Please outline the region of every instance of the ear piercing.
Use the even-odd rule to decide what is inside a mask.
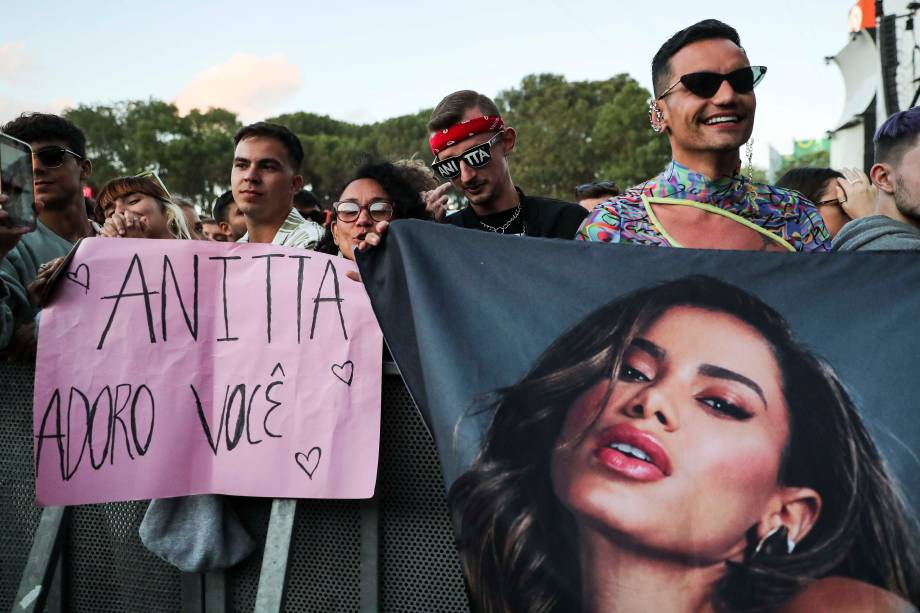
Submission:
[[[784,525],[780,525],[771,530],[758,542],[753,553],[752,558],[761,555],[769,556],[788,555],[794,551],[796,544],[788,535],[788,528]]]
[[[664,119],[662,111],[657,104],[657,100],[651,99],[649,105],[649,119],[652,129],[657,133],[661,133],[664,129],[662,124]]]

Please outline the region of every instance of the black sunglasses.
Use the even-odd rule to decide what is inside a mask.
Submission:
[[[471,167],[478,168],[485,166],[491,161],[491,148],[503,134],[503,130],[496,134],[488,141],[470,148],[458,155],[440,160],[435,159],[431,164],[431,168],[437,172],[441,178],[448,179],[453,179],[460,175],[461,171],[460,164],[461,160]]]
[[[82,156],[65,147],[59,146],[48,146],[33,152],[33,157],[37,158],[45,168],[56,168],[62,166],[67,154],[73,155],[76,159],[84,159]]]
[[[683,84],[688,91],[701,98],[711,98],[717,93],[721,86],[723,81],[727,81],[734,91],[742,94],[751,92],[763,78],[768,70],[765,66],[749,66],[725,74],[713,72],[697,72],[684,75],[656,99],[661,100],[680,84]]]
[[[360,214],[362,208],[366,209],[371,219],[377,222],[390,220],[394,213],[394,208],[392,203],[383,200],[375,201],[363,206],[353,201],[342,201],[333,203],[333,208],[335,212],[337,220],[349,223],[356,221]]]

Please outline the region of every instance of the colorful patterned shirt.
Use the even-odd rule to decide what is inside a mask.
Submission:
[[[673,241],[659,225],[643,197],[696,201],[726,212],[775,235],[794,250],[804,252],[829,251],[831,243],[828,232],[815,206],[797,192],[748,180],[740,175],[712,180],[673,161],[662,173],[652,179],[629,189],[621,195],[599,204],[582,224],[576,240],[639,244],[655,246],[674,246]]]
[[[273,239],[271,244],[290,247],[299,247],[312,250],[316,248],[325,233],[323,226],[302,217],[296,209],[292,208]],[[236,242],[241,243],[250,243],[248,232]]]

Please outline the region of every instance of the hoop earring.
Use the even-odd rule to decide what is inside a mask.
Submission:
[[[756,558],[760,556],[767,557],[774,557],[788,555],[794,552],[796,544],[788,535],[788,528],[784,525],[780,525],[768,532],[757,544],[752,555],[752,559]]]
[[[747,162],[748,178],[750,182],[753,182],[753,174],[754,170],[752,162],[753,146],[754,140],[752,137],[746,144],[746,156]]]
[[[649,110],[648,108],[649,120],[652,128],[656,133],[660,133],[665,129],[662,125],[664,118],[661,110],[657,104],[657,100],[651,99],[649,103]]]

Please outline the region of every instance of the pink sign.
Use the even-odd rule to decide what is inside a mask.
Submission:
[[[166,497],[203,493],[292,498],[366,498],[373,495],[377,469],[380,416],[382,338],[363,286],[344,277],[355,266],[347,260],[304,250],[264,245],[191,241],[95,238],[82,241],[59,283],[54,299],[41,313],[34,401],[36,496],[38,505],[65,505]]]

